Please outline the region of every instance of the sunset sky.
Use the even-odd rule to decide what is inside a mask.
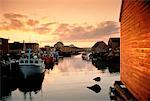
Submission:
[[[17,41],[22,42],[25,40],[25,42],[38,42],[41,46],[48,45],[53,46],[57,41],[61,41],[66,45],[73,44],[80,47],[91,47],[95,42],[103,40],[103,41],[107,42],[110,36],[111,37],[118,37],[119,35],[119,16],[120,10],[121,0],[0,0],[0,37],[5,38],[10,38],[9,42]]]

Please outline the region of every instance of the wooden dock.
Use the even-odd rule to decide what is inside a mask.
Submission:
[[[110,87],[110,100],[111,100],[114,101],[112,100],[119,101],[137,101],[135,97],[131,94],[125,86],[121,81],[115,81],[114,86],[115,87]]]

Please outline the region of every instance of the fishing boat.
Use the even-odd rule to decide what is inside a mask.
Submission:
[[[51,68],[52,69],[55,63],[55,61],[53,56],[49,54],[43,54],[42,56],[42,60],[44,60],[45,66],[46,69],[50,69]]]
[[[23,53],[20,59],[19,60],[19,65],[20,69],[25,76],[26,77],[29,75],[40,73],[44,72],[45,70],[44,71],[45,66],[44,61],[40,58],[38,58],[38,56],[32,53],[32,49],[27,49],[26,52],[21,52]]]

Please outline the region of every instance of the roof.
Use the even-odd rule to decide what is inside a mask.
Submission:
[[[105,44],[106,45],[104,41],[98,41],[97,44],[96,42],[92,48],[94,48],[98,47],[99,44]]]
[[[11,43],[8,44],[24,44],[24,43],[18,42],[15,42]],[[25,43],[26,44],[37,44],[38,46],[38,43]]]
[[[120,42],[120,38],[110,38],[109,41],[111,40],[113,42]]]
[[[28,45],[34,45],[32,44],[40,45],[37,43],[24,43]]]
[[[71,44],[70,43],[69,47],[77,47],[75,45]]]
[[[5,40],[10,40],[5,38],[0,38],[0,39]]]
[[[63,46],[66,47],[70,47],[68,46]]]
[[[59,44],[64,45],[62,41],[61,43],[60,41],[55,44]]]
[[[123,10],[124,0],[122,0],[121,8],[120,11],[119,22],[121,22],[122,14]]]

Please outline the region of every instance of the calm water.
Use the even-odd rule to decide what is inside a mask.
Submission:
[[[21,78],[17,79],[5,84],[6,89],[7,87],[8,89],[11,84],[11,91],[7,90],[10,94],[10,95],[3,98],[4,101],[110,101],[109,92],[109,87],[112,86],[115,80],[119,80],[119,74],[117,68],[118,70],[116,63],[115,65],[111,64],[109,65],[105,63],[95,63],[95,66],[89,61],[82,60],[81,55],[77,55],[70,58],[63,58],[65,59],[59,61],[58,65],[55,65],[51,71],[51,69],[47,69],[44,74],[37,75],[31,78],[28,78],[28,80],[20,80]],[[92,86],[96,84],[100,86],[98,87],[100,87],[98,92],[95,92],[87,88]],[[97,77],[101,77],[101,81],[99,82],[94,81],[93,79]]]

